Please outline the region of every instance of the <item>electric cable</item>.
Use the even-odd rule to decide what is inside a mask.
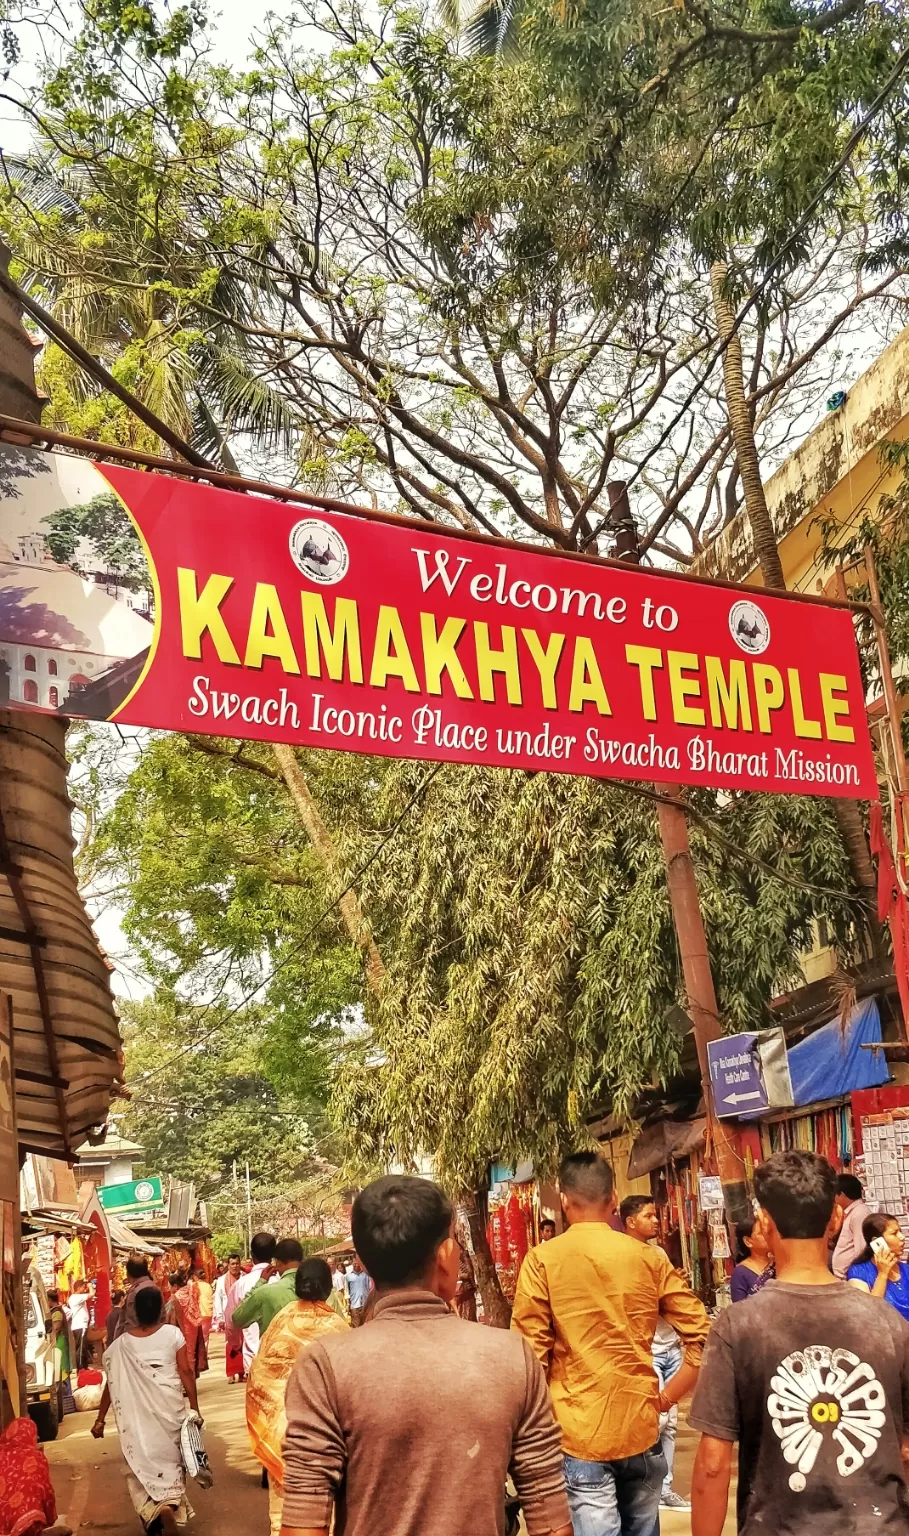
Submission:
[[[377,860],[432,781],[447,764],[443,760],[433,767],[410,797],[397,818],[372,853],[333,900],[325,907],[299,940],[292,945],[263,978],[219,1019],[215,1025],[153,1069],[148,1070],[139,1081],[133,1095],[140,1091],[142,1084],[164,1071],[180,1058],[194,1050],[221,1029],[238,1013],[271,981],[274,976],[299,954],[309,939],[339,904],[356,886],[364,875]]]

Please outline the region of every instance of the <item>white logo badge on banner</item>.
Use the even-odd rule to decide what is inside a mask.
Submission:
[[[729,626],[733,639],[741,649],[751,654],[761,654],[769,645],[771,634],[769,622],[761,608],[751,600],[739,600],[733,604],[729,616]]]
[[[326,585],[334,584],[343,579],[349,567],[349,555],[345,540],[333,526],[320,519],[310,518],[297,523],[291,531],[289,545],[291,556],[298,569],[309,579],[317,584]]]

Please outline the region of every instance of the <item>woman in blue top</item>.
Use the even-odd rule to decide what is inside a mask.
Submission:
[[[770,1280],[775,1278],[773,1259],[769,1252],[760,1224],[752,1218],[736,1226],[737,1249],[736,1256],[737,1262],[730,1279],[730,1295],[733,1303],[743,1301],[760,1289]]]
[[[904,1243],[902,1231],[896,1217],[883,1213],[876,1213],[866,1217],[861,1230],[867,1246],[859,1259],[848,1268],[847,1277],[849,1283],[890,1303],[905,1318],[909,1322],[909,1264],[901,1262]],[[870,1244],[879,1237],[886,1246],[879,1254],[874,1252]]]

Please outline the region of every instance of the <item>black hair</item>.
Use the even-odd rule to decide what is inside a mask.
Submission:
[[[863,1189],[860,1180],[854,1175],[844,1173],[837,1176],[837,1193],[845,1195],[851,1202],[863,1198]]]
[[[132,1280],[137,1280],[144,1277],[149,1273],[147,1260],[144,1258],[129,1258],[126,1262],[125,1268],[127,1276]]]
[[[874,1262],[874,1254],[870,1244],[874,1238],[884,1236],[887,1226],[892,1222],[898,1222],[898,1217],[881,1212],[873,1213],[866,1217],[862,1224],[862,1233],[865,1243],[865,1249],[854,1262],[861,1263]]]
[[[415,1282],[424,1276],[441,1244],[450,1234],[453,1212],[452,1204],[438,1185],[417,1177],[391,1175],[376,1180],[358,1195],[353,1205],[351,1228],[357,1255],[378,1286],[401,1286]]]
[[[251,1242],[251,1255],[254,1263],[270,1263],[275,1255],[276,1239],[271,1233],[261,1232],[254,1235]]]
[[[543,1218],[540,1223],[540,1231],[549,1226],[556,1232],[556,1223],[554,1219],[550,1218]]]
[[[636,1215],[646,1207],[654,1205],[653,1197],[638,1194],[629,1196],[622,1200],[619,1211],[621,1221],[624,1227],[630,1218]]]
[[[750,1251],[745,1244],[745,1239],[752,1236],[756,1222],[755,1217],[736,1224],[735,1230],[736,1244],[735,1263],[741,1263],[750,1256]]]
[[[160,1321],[163,1309],[163,1295],[157,1286],[141,1287],[136,1293],[133,1302],[138,1325],[142,1327],[151,1327]]]
[[[187,1274],[182,1271],[176,1271],[168,1277],[171,1290],[183,1288],[187,1284],[188,1278]]]
[[[324,1259],[310,1258],[301,1263],[296,1272],[295,1281],[296,1296],[301,1300],[325,1302],[332,1293],[332,1273]]]
[[[49,1289],[47,1292],[47,1297],[49,1302],[54,1305],[59,1304],[59,1291],[56,1289]]]
[[[123,1302],[126,1293],[122,1290],[113,1290],[111,1294],[111,1302],[112,1306],[119,1306]]]
[[[274,1252],[274,1262],[288,1265],[295,1264],[299,1265],[303,1259],[303,1247],[296,1238],[285,1238],[276,1244]]]
[[[242,1263],[242,1255],[238,1252],[234,1252],[229,1255],[227,1260],[228,1264],[235,1260]]]
[[[560,1190],[587,1204],[607,1204],[612,1197],[614,1180],[611,1166],[603,1157],[591,1150],[568,1155],[561,1163],[558,1176]]]
[[[832,1214],[837,1188],[837,1176],[829,1163],[817,1154],[799,1150],[777,1152],[756,1168],[754,1175],[755,1194],[760,1206],[767,1210],[781,1236],[788,1239],[817,1239],[824,1236]]]

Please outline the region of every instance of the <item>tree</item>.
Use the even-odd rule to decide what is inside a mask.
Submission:
[[[181,301],[201,322],[239,323],[204,290],[205,274],[224,276],[243,293],[241,333],[262,373],[275,380],[317,445],[289,468],[314,489],[326,486],[485,530],[519,530],[570,548],[593,542],[608,511],[608,482],[635,467],[645,548],[690,559],[729,520],[742,495],[722,388],[712,297],[689,248],[642,280],[654,232],[671,226],[636,216],[627,258],[618,260],[618,230],[629,209],[616,197],[605,234],[589,215],[605,184],[578,150],[579,99],[557,89],[544,106],[548,64],[525,59],[503,80],[489,64],[460,58],[440,35],[390,11],[375,28],[354,11],[308,13],[309,24],[330,33],[330,51],[313,57],[295,22],[272,26],[248,77],[189,64],[104,81],[105,111],[131,127],[111,155],[104,122],[79,61],[53,84],[54,135],[91,185],[102,164],[106,200],[124,204],[112,221],[126,228],[136,180],[153,190],[167,230],[180,232]],[[530,964],[514,989],[532,1030],[551,1035],[567,1053],[561,1078],[552,1083],[529,1047],[525,1075],[493,1074],[484,1114],[465,1118],[467,1098],[515,1028],[494,963],[500,938],[483,889],[420,845],[398,886],[365,898],[365,915],[392,976],[361,1050],[346,1042],[336,1107],[344,1125],[361,1106],[364,1160],[435,1150],[446,1177],[463,1191],[477,1188],[486,1159],[526,1138],[534,1105],[546,1104],[553,1132],[540,1157],[576,1131],[581,1106],[602,1090],[630,1105],[646,1069],[669,1074],[675,1057],[663,1010],[680,995],[670,956],[655,973],[653,998],[642,992],[631,945],[612,950],[623,1006],[613,1038],[587,1041],[579,1027],[602,1006],[604,980],[583,938],[571,952],[556,1002],[545,1005],[550,957],[516,908]],[[868,302],[898,285],[889,271],[868,292],[862,271],[870,240],[860,218],[840,217],[771,294],[742,338],[749,371],[745,403],[779,452],[833,341]],[[757,1017],[756,976],[767,986],[790,973],[809,916],[825,899],[836,906],[842,934],[849,901],[803,891],[764,944],[770,899],[742,877],[742,894],[725,872],[709,894],[715,956],[732,974],[723,999],[732,1021]],[[144,940],[173,971],[184,953],[196,984],[260,967],[255,946],[239,946],[205,879],[190,902],[174,870],[162,892],[136,881]],[[659,878],[633,814],[603,797],[628,856],[614,914],[652,904]],[[167,838],[189,815],[155,771],[144,786],[149,798],[118,846],[121,868],[139,846],[138,871],[155,871],[144,822]],[[520,851],[504,836],[484,863],[486,827],[470,819],[466,835],[493,892],[514,891]],[[648,198],[663,209],[680,175],[653,116]],[[575,831],[577,803],[543,799],[534,828],[544,850]],[[459,922],[448,938],[447,913],[431,903],[425,928],[404,898],[412,891],[457,893]],[[451,775],[452,801],[494,799],[501,779]],[[826,886],[843,886],[824,813],[812,805]],[[780,808],[764,806],[759,846],[774,853],[793,829]],[[526,894],[564,932],[569,923],[541,872]],[[359,784],[368,829],[388,771],[374,768],[375,784]],[[488,975],[498,982],[491,1034],[479,1014]],[[269,949],[282,953],[281,915],[265,900]],[[161,895],[183,916],[161,924]],[[264,756],[242,772],[269,780]],[[220,872],[235,903],[237,870]],[[423,975],[443,933],[440,964]],[[667,426],[689,400],[679,430]],[[329,861],[330,891],[343,883]],[[441,833],[429,815],[413,824]],[[662,928],[653,953],[669,947]],[[568,244],[582,260],[563,261]]]
[[[569,16],[533,2],[500,4],[495,0],[476,9],[470,31],[476,47],[523,46],[563,104],[563,156],[572,156],[573,217],[542,226],[536,199],[519,207],[515,223],[534,244],[544,271],[556,256],[595,289],[614,282],[619,240],[632,243],[633,261],[659,265],[685,251],[695,270],[708,268],[729,431],[734,453],[734,481],[739,481],[765,587],[786,585],[762,482],[760,455],[744,363],[741,321],[732,301],[744,299],[761,316],[817,241],[826,242],[831,220],[850,224],[862,207],[870,229],[870,243],[855,254],[858,268],[905,268],[906,202],[898,166],[905,139],[899,113],[906,105],[907,29],[906,18],[854,0],[820,9],[791,5],[786,26],[748,5],[654,11],[652,7],[624,7],[621,19],[596,4]],[[848,852],[855,886],[865,897],[876,945],[875,877],[857,803],[837,800],[833,808]],[[473,175],[473,211],[489,220],[503,211],[488,195],[488,177]],[[641,164],[647,165],[647,196],[641,196]]]
[[[261,450],[290,451],[305,431],[289,400],[256,369],[244,331],[243,291],[228,276],[185,252],[173,202],[164,201],[130,161],[130,127],[105,128],[105,149],[118,169],[114,177],[105,160],[96,161],[91,173],[62,153],[59,127],[52,116],[43,123],[47,136],[27,162],[13,162],[6,198],[5,225],[16,246],[16,276],[39,295],[57,319],[168,425],[230,472],[240,472],[230,441],[250,436]],[[49,420],[56,428],[156,452],[160,442],[119,400],[101,391],[55,342],[48,343],[39,365],[39,381],[51,396]]]
[[[354,1133],[356,1148],[368,1162],[381,1155],[406,1161],[418,1148],[432,1149],[442,1177],[455,1189],[474,1189],[491,1161],[531,1157],[548,1173],[571,1140],[583,1135],[584,1113],[607,1098],[622,1115],[651,1081],[673,1079],[681,1047],[668,1014],[683,994],[653,807],[645,790],[549,775],[446,767],[426,791],[422,816],[406,823],[365,883],[369,911],[394,914],[395,941],[385,943],[389,974],[372,1033],[341,1065],[334,1112]],[[733,1029],[757,1028],[766,1018],[767,999],[798,975],[798,955],[809,940],[811,916],[824,913],[846,946],[853,906],[841,887],[846,864],[832,818],[823,802],[742,794],[718,804],[713,794],[695,793],[692,832],[722,1016]],[[401,763],[389,775],[384,794],[389,816],[412,787],[418,769]]]
[[[536,56],[510,67],[506,89],[492,63],[461,58],[441,34],[390,8],[376,27],[354,7],[341,11],[316,5],[285,23],[270,23],[248,74],[209,69],[195,51],[164,69],[137,57],[126,72],[94,36],[52,82],[44,126],[81,187],[65,257],[80,286],[95,293],[95,247],[103,253],[104,309],[132,302],[135,266],[123,273],[114,252],[127,242],[141,253],[142,280],[191,328],[233,337],[252,371],[285,402],[300,442],[281,470],[316,490],[326,488],[487,531],[517,531],[570,548],[592,544],[609,511],[608,482],[636,473],[645,548],[690,560],[739,505],[738,475],[721,388],[710,296],[685,250],[646,271],[643,225],[622,256],[578,203],[590,170],[580,154],[578,105],[556,90]],[[779,284],[748,334],[749,398],[764,452],[782,453],[807,388],[817,390],[837,336],[897,283],[889,271],[869,287],[857,272],[869,243],[861,206],[801,260],[797,280]],[[26,177],[7,198],[6,234],[40,284],[53,289],[61,221],[43,210]],[[645,159],[657,201],[675,188],[666,151]],[[667,437],[668,423],[692,394],[699,403]]]
[[[149,585],[148,565],[139,537],[132,522],[124,516],[122,504],[113,493],[101,493],[78,505],[65,507],[42,520],[48,528],[47,547],[53,560],[86,574],[100,571],[116,579],[118,584],[135,592]],[[87,572],[82,562],[81,545],[87,545],[92,557],[91,569]]]
[[[226,1004],[203,1007],[182,1003],[171,994],[162,993],[122,1008],[127,1081],[131,1098],[117,1128],[143,1146],[143,1167],[151,1174],[193,1183],[197,1197],[205,1201],[211,1226],[230,1248],[246,1245],[248,1222],[292,1235],[309,1223],[317,1234],[339,1205],[337,1170],[328,1158],[332,1139],[320,1098],[277,1090],[262,1061],[267,1020],[262,1008],[250,1007],[233,1015]]]
[[[163,993],[143,1001],[123,1005],[123,1026],[127,1076],[131,1099],[119,1128],[142,1145],[147,1171],[193,1182],[201,1199],[218,1196],[231,1174],[234,1162],[243,1170],[248,1161],[254,1180],[274,1188],[289,1184],[311,1165],[325,1127],[323,1107],[313,1098],[305,1106],[279,1095],[263,1071],[260,1058],[263,1029],[262,1011],[252,1007],[229,1018],[227,1005],[204,1007],[181,1004],[174,996]]]
[[[326,899],[323,869],[295,816],[281,776],[267,747],[170,736],[130,739],[118,754],[120,781],[113,793],[107,727],[86,732],[73,787],[91,831],[80,856],[80,876],[90,891],[125,905],[123,928],[146,976],[157,986],[188,1001],[245,997],[268,1009],[268,1059],[276,1080],[300,1096],[324,1094],[328,1067],[338,1041],[339,1026],[360,1001],[359,963],[333,910],[320,922]],[[310,769],[330,811],[343,808],[353,834],[370,811],[370,760],[310,755]],[[102,740],[101,764],[86,763]]]

